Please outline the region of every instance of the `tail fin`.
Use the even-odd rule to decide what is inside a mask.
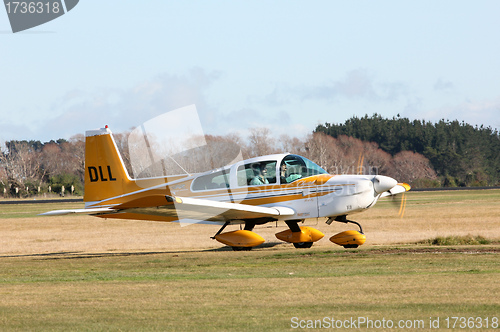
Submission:
[[[94,202],[121,195],[130,191],[133,181],[129,176],[112,135],[111,130],[107,127],[86,132],[85,151],[85,163],[84,202]]]

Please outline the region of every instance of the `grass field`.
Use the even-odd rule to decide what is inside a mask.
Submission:
[[[218,230],[217,226],[200,225],[181,227],[177,224],[128,221],[114,221],[85,216],[47,218],[34,216],[47,210],[82,207],[78,204],[0,205],[0,330],[175,330],[220,331],[263,330],[274,331],[291,330],[295,327],[327,327],[328,323],[364,317],[374,324],[391,321],[396,329],[398,322],[427,331],[439,316],[439,329],[446,329],[455,317],[474,317],[472,329],[491,327],[500,317],[500,244],[500,190],[457,192],[409,192],[404,219],[397,218],[397,209],[389,202],[379,202],[376,207],[351,218],[362,223],[368,242],[357,250],[346,250],[329,242],[327,238],[353,226],[341,224],[325,225],[323,221],[308,220],[307,224],[322,230],[327,235],[310,249],[298,250],[275,239],[273,235],[286,227],[260,227],[255,230],[266,239],[266,244],[249,252],[233,252],[209,238]],[[440,237],[460,238],[467,235],[485,237],[491,244],[468,246],[434,246],[415,242]],[[369,330],[366,325],[349,326],[349,330]]]

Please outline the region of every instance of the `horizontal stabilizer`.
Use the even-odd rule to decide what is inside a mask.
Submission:
[[[83,209],[63,210],[55,210],[47,212],[38,215],[45,216],[57,216],[61,215],[78,214],[92,214],[111,213],[116,212],[116,210],[111,208],[91,208],[87,209]]]

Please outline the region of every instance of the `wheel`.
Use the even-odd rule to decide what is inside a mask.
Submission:
[[[233,251],[249,251],[253,248],[251,247],[242,247],[232,246]]]
[[[311,248],[313,244],[313,242],[300,242],[298,243],[293,243],[294,247],[297,248]]]

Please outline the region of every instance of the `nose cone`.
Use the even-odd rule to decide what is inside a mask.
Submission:
[[[397,185],[397,181],[394,179],[390,177],[380,175],[376,175],[373,179],[374,190],[379,194],[381,194],[391,189],[395,186]]]

